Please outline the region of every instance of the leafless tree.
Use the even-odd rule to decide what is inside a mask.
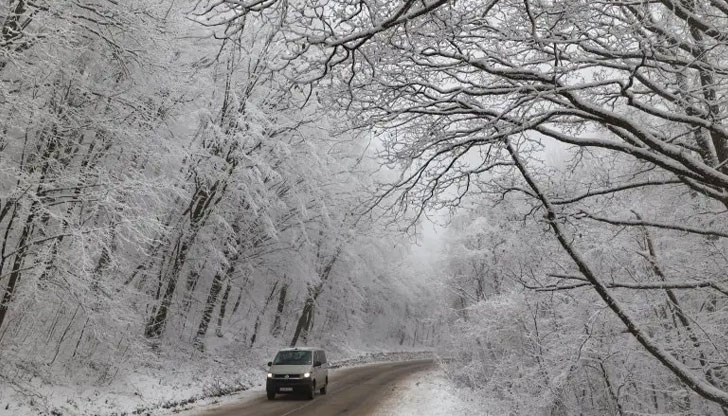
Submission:
[[[301,82],[335,80],[333,102],[357,114],[359,122],[380,131],[390,163],[401,166],[403,174],[380,198],[394,197],[420,214],[424,208],[459,205],[465,195],[474,191],[492,194],[519,191],[537,200],[563,251],[570,256],[578,283],[593,288],[643,348],[694,392],[724,408],[728,407],[727,387],[709,370],[696,371],[653,339],[621,302],[616,287],[627,286],[627,282],[607,282],[573,238],[592,221],[642,232],[646,228],[683,233],[685,244],[698,235],[722,242],[726,235],[724,211],[728,205],[728,131],[726,124],[726,73],[728,4],[722,1],[592,2],[575,0],[559,2],[502,0],[449,2],[440,0],[421,1],[289,2],[271,0],[198,2],[200,18],[227,37],[255,17],[279,28],[279,39],[288,46],[278,65]],[[563,189],[563,184],[549,182],[536,161],[543,149],[563,149],[573,145],[576,169],[589,153],[597,163],[617,163],[626,174],[605,174],[602,182],[581,183],[580,189]],[[676,199],[688,195],[697,202],[656,219],[650,212],[602,217],[588,202],[651,190]],[[659,280],[642,284],[641,290],[665,290],[677,314],[687,313],[668,292],[681,288],[712,287],[709,304],[726,302],[721,281],[680,276],[672,282],[657,273],[653,254],[646,254],[652,276]],[[494,177],[515,167],[524,180],[492,183]],[[714,353],[721,355],[727,346],[713,344]]]

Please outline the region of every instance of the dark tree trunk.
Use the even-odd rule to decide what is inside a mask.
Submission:
[[[28,217],[27,217],[17,244],[17,250],[14,257],[8,281],[0,305],[0,328],[3,324],[10,304],[21,276],[21,272],[23,263],[27,249],[27,243],[32,233],[35,214],[35,203]]]
[[[321,294],[334,266],[342,251],[342,247],[338,247],[332,256],[328,260],[321,269],[319,273],[319,283],[313,287],[309,287],[308,296],[306,300],[300,316],[290,345],[295,346],[301,337],[305,341],[309,330],[312,328],[313,324],[316,300]]]
[[[237,311],[238,310],[242,299],[243,289],[240,289],[238,296],[234,305],[233,310],[230,315],[234,315]]]
[[[204,343],[203,341],[208,329],[209,324],[216,304],[219,293],[222,287],[222,283],[223,277],[221,273],[217,273],[214,278],[210,289],[202,316],[194,342],[194,344],[201,352],[204,348]]]
[[[288,284],[284,283],[281,288],[279,292],[279,297],[273,324],[271,329],[271,333],[274,337],[279,335],[281,331],[281,317],[284,310],[286,300]]]
[[[292,341],[291,340],[290,346],[293,347],[297,344],[300,338],[305,341],[312,324],[313,320],[314,310],[314,299],[311,297],[309,297],[306,302],[297,324]]]
[[[189,232],[181,230],[173,249],[168,252],[173,255],[172,266],[167,274],[167,285],[159,307],[155,309],[146,325],[145,336],[149,338],[158,337],[162,334],[166,325],[169,312],[182,268],[186,262],[189,251],[203,225],[210,214],[212,197],[217,185],[209,192],[201,188],[196,191],[188,208],[184,214],[190,214]],[[160,290],[164,276],[163,269],[160,269]]]
[[[257,335],[261,320],[263,316],[275,293],[276,287],[277,289],[278,282],[275,282],[268,297],[266,299],[265,303],[263,307],[259,312],[254,325],[253,332],[251,336],[251,342],[250,346],[252,347],[257,339]]]
[[[175,254],[173,266],[168,278],[167,285],[158,308],[157,307],[147,323],[145,331],[145,336],[150,338],[160,336],[164,330],[172,300],[175,292],[180,269],[184,263],[189,249],[190,242],[186,241],[181,241],[184,237],[180,236],[175,247],[172,251]],[[160,276],[160,285],[161,283],[161,274]]]
[[[188,274],[186,282],[184,297],[182,304],[182,309],[185,315],[187,315],[192,307],[193,299],[193,295],[200,277],[200,270],[191,270]]]
[[[216,332],[217,337],[223,337],[222,327],[223,321],[225,317],[227,305],[229,298],[229,294],[231,290],[231,285],[228,281],[225,292],[224,292],[218,316]]]

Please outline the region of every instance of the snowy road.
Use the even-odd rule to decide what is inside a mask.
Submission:
[[[268,401],[263,390],[259,395],[237,403],[232,403],[188,414],[199,416],[244,416],[248,415],[265,416],[326,416],[341,415],[354,416],[375,415],[382,399],[401,381],[412,374],[433,368],[434,364],[429,360],[421,360],[394,363],[378,364],[331,371],[329,391],[327,395],[317,395],[312,402],[301,396],[291,395],[277,395],[275,401]]]

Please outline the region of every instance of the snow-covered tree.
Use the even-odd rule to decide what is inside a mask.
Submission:
[[[705,255],[722,265],[723,213],[727,203],[725,73],[727,6],[721,1],[591,2],[578,0],[559,2],[524,1],[454,2],[444,1],[310,2],[304,0],[292,8],[285,2],[211,2],[202,13],[229,34],[254,16],[277,25],[289,48],[279,64],[303,81],[335,79],[340,92],[332,101],[356,112],[361,123],[381,130],[391,163],[401,165],[404,174],[389,191],[410,207],[425,208],[457,205],[473,189],[488,194],[517,190],[534,198],[564,252],[571,259],[558,279],[593,289],[640,346],[682,383],[707,400],[728,408],[728,390],[719,375],[723,364],[709,365],[725,352],[725,344],[698,336],[689,323],[702,308],[686,312],[689,302],[679,301],[676,291],[697,290],[697,303],[722,305],[725,295],[716,276],[678,270],[671,276],[665,273],[659,242],[671,241],[670,253],[690,253],[695,261]],[[677,320],[671,331],[685,331],[687,353],[678,353],[638,319],[640,307],[631,303],[626,288],[657,296],[666,295]],[[568,188],[549,181],[548,172],[535,163],[540,153],[562,151],[572,145],[575,168],[588,160],[602,165],[609,174],[590,176]],[[634,269],[609,268],[596,256],[594,235],[605,236],[626,227],[642,249],[618,247],[622,240],[601,241],[602,251],[626,250],[648,264],[633,262]],[[581,202],[634,196],[655,192],[662,200],[648,205],[638,203],[607,218],[600,206],[579,207]],[[511,168],[523,177],[505,189],[493,189],[490,176]],[[599,234],[591,231],[594,222],[611,226]],[[667,205],[680,201],[680,209],[668,210]],[[716,355],[707,359],[705,345]]]

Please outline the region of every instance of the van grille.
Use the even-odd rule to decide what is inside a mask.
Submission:
[[[301,378],[301,374],[276,374],[275,373],[274,378],[278,378],[282,379],[287,378]]]

